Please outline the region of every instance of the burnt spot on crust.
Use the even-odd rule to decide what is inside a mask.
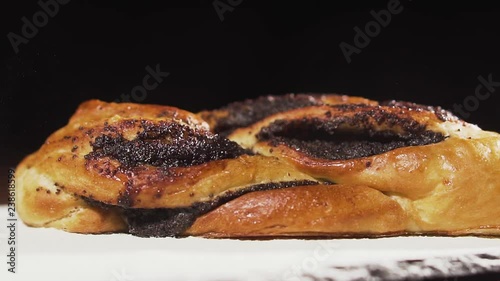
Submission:
[[[143,129],[133,140],[128,140],[118,133],[103,134],[95,138],[95,141],[91,143],[93,149],[89,154],[85,155],[85,159],[89,160],[109,157],[118,161],[125,168],[137,167],[145,164],[160,167],[184,167],[196,165],[215,160],[236,158],[244,154],[250,153],[234,142],[215,134],[200,130],[196,130],[182,124],[162,122],[156,124],[149,122],[143,121],[141,125]],[[109,131],[116,131],[110,128]]]
[[[214,128],[213,127],[213,132],[226,136],[236,129],[238,128],[247,126],[265,118],[266,117],[276,113],[303,107],[322,104],[320,100],[311,95],[299,94],[287,94],[289,95],[275,96],[266,96],[255,99],[251,99],[239,102],[235,102],[221,108],[219,111],[226,111],[227,115],[218,119]],[[205,113],[205,115],[211,115],[210,111],[209,113]]]
[[[129,226],[129,232],[134,235],[144,237],[165,237],[169,236],[178,237],[182,236],[185,232],[194,222],[198,217],[209,212],[226,203],[234,199],[250,192],[270,190],[293,187],[296,186],[317,185],[318,183],[314,181],[303,180],[305,181],[298,181],[280,182],[261,184],[251,186],[235,191],[227,192],[220,196],[214,198],[207,202],[198,202],[189,207],[184,208],[166,209],[124,209],[124,215]]]
[[[428,111],[434,113],[437,118],[442,121],[450,121],[459,119],[454,114],[438,106],[430,106],[418,104],[410,102],[391,100],[387,101],[384,101],[379,104],[382,106],[386,106],[402,108],[417,111]]]
[[[261,129],[257,136],[260,141],[269,141],[272,146],[283,144],[312,157],[331,160],[344,160],[372,156],[402,147],[424,145],[440,142],[446,138],[440,133],[430,131],[412,119],[401,118],[395,115],[378,111],[378,113],[371,112],[359,114],[350,117],[343,116],[335,119],[325,120],[317,118],[308,118],[292,120],[278,120]],[[370,118],[379,124],[383,124],[391,128],[398,126],[401,130],[377,130]]]

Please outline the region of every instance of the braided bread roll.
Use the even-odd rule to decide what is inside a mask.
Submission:
[[[245,128],[237,129],[227,137],[258,154],[279,158],[294,165],[299,170],[313,177],[342,185],[362,185],[379,191],[402,207],[407,218],[405,233],[433,233],[447,235],[477,234],[499,235],[500,226],[500,137],[498,133],[484,131],[477,127],[460,120],[443,109],[402,102],[389,101],[379,105],[367,104],[315,105],[274,114]]]
[[[65,126],[51,135],[38,151],[25,158],[17,167],[19,215],[26,224],[38,227],[52,227],[80,233],[126,232],[142,236],[268,237],[313,236],[375,236],[414,233],[437,233],[445,235],[478,234],[497,234],[500,223],[500,205],[495,203],[500,187],[497,182],[500,140],[498,134],[483,131],[454,117],[441,109],[394,102],[384,104],[358,97],[301,94],[262,98],[231,104],[224,108],[195,114],[169,106],[107,103],[95,100],[83,103]]]

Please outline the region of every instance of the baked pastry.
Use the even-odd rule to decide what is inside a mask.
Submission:
[[[303,185],[318,184],[315,179],[296,170],[293,166],[274,157],[255,155],[227,139],[209,132],[208,125],[194,114],[173,107],[149,105],[105,103],[93,99],[82,104],[66,126],[52,134],[37,152],[25,158],[17,168],[18,187],[17,198],[19,215],[26,224],[33,226],[43,226],[61,228],[70,232],[91,233],[125,231],[144,236],[181,235],[200,214],[205,213],[223,203],[248,192]]]
[[[219,109],[203,111],[197,114],[209,124],[211,132],[226,136],[237,128],[246,127],[268,116],[273,114],[307,106],[327,104],[333,105],[336,104],[366,104],[377,105],[379,102],[360,97],[332,94],[288,94],[279,96],[264,96],[253,99],[244,100],[231,103]]]
[[[442,109],[401,102],[378,102],[362,98],[336,95],[301,94],[260,98],[232,104],[218,110],[193,113],[168,106],[107,103],[95,100],[83,103],[66,126],[51,135],[38,151],[24,159],[17,168],[18,188],[17,197],[19,215],[27,225],[59,228],[67,231],[83,233],[126,232],[141,236],[270,237],[310,236],[315,237],[359,236],[366,237],[407,234],[433,234],[450,235],[481,234],[500,235],[500,205],[496,199],[499,194],[500,136],[464,122]]]
[[[301,108],[272,115],[247,127],[235,130],[228,138],[261,155],[279,158],[294,165],[297,169],[316,178],[344,185],[362,185],[377,190],[396,202],[404,209],[406,224],[404,233],[436,233],[450,235],[471,234],[500,235],[500,134],[484,131],[459,119],[443,109],[402,102],[391,101],[375,105],[366,104],[318,105]]]

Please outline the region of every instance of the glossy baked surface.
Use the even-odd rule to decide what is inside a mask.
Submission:
[[[174,236],[197,235],[211,237],[367,236],[433,233],[444,235],[485,234],[500,235],[500,136],[464,122],[440,108],[390,101],[381,103],[362,98],[336,95],[303,94],[261,98],[233,104],[221,109],[196,114],[168,106],[107,103],[95,100],[83,103],[66,126],[52,134],[37,152],[25,158],[17,168],[19,213],[24,222],[33,226],[53,227],[79,233],[128,232],[141,236]]]

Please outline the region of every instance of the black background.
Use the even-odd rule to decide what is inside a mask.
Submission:
[[[229,102],[262,95],[307,92],[335,92],[383,100],[396,99],[442,106],[449,109],[472,94],[479,82],[477,77],[492,74],[493,80],[500,81],[499,59],[500,45],[499,13],[495,9],[475,2],[438,7],[430,2],[401,0],[402,10],[360,53],[352,55],[352,63],[348,64],[338,44],[343,41],[353,45],[354,26],[362,28],[373,19],[369,10],[378,11],[387,6],[387,1],[352,2],[332,5],[330,1],[258,2],[244,0],[230,12],[224,13],[224,21],[220,20],[211,1],[138,2],[73,0],[61,6],[58,14],[39,30],[37,35],[26,44],[21,44],[19,54],[15,53],[7,37],[8,32],[21,33],[23,15],[31,20],[34,13],[41,9],[35,1],[10,1],[10,7],[2,6],[2,23],[1,52],[3,60],[0,89],[1,96],[0,105],[1,156],[2,166],[14,166],[27,154],[37,149],[49,134],[64,125],[80,102],[93,98],[112,101],[139,85],[146,74],[145,66],[160,64],[161,70],[171,74],[154,90],[149,92],[143,103],[166,104],[193,111],[221,106]],[[489,130],[500,131],[498,104],[500,100],[500,89],[485,100],[466,120]]]
[[[363,28],[372,18],[370,11],[385,8],[388,1],[351,2],[332,5],[331,1],[307,1],[259,2],[244,0],[230,12],[224,13],[224,21],[220,20],[211,1],[168,1],[146,2],[71,0],[26,44],[21,43],[19,53],[15,53],[7,37],[8,32],[21,33],[23,15],[31,20],[34,13],[41,9],[35,1],[11,1],[2,3],[0,11],[0,43],[2,63],[0,71],[0,172],[2,182],[6,182],[7,168],[15,166],[24,156],[36,150],[50,133],[63,126],[81,102],[93,98],[112,101],[139,85],[146,74],[145,67],[160,64],[160,70],[171,73],[142,103],[165,104],[193,111],[219,107],[229,102],[265,95],[307,92],[341,93],[383,100],[396,99],[441,106],[450,109],[472,95],[479,82],[477,76],[492,74],[493,80],[500,81],[500,35],[499,14],[495,7],[482,4],[476,1],[437,6],[436,2],[400,0],[403,9],[360,53],[352,56],[352,63],[348,64],[339,47],[340,42],[353,43],[354,27]],[[499,88],[472,113],[466,120],[488,130],[500,131]]]

